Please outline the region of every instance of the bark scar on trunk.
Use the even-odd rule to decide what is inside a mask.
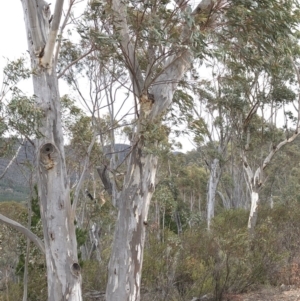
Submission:
[[[56,147],[51,143],[47,143],[43,145],[42,146],[40,152],[40,164],[47,170],[53,169],[52,168],[55,166],[56,162],[55,164],[58,155]]]
[[[71,271],[74,276],[79,277],[81,272],[81,268],[79,264],[75,262],[75,264],[74,262],[71,266]]]
[[[147,92],[147,93],[144,92],[139,98],[140,106],[140,110],[141,114],[140,115],[144,114],[145,117],[147,117],[150,113],[152,109],[152,107],[155,101],[154,96],[154,95]]]

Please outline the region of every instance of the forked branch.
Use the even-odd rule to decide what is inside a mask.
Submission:
[[[54,51],[54,49],[57,37],[59,26],[62,14],[64,0],[57,0],[55,6],[53,17],[51,24],[49,35],[47,39],[46,44],[44,50],[44,54],[42,57],[40,62],[43,67],[47,68],[51,68],[52,66],[52,59]]]

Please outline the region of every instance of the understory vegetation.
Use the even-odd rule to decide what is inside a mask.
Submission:
[[[194,297],[209,296],[214,296],[213,300],[222,300],[222,295],[230,293],[242,293],[257,289],[262,286],[296,285],[300,284],[299,274],[300,228],[300,204],[296,201],[287,205],[279,204],[272,209],[266,205],[261,208],[255,235],[251,238],[247,230],[248,211],[243,209],[225,210],[215,217],[210,232],[206,229],[205,222],[200,222],[192,227],[187,227],[179,234],[174,232],[169,225],[164,230],[158,229],[154,223],[149,222],[145,246],[142,282],[142,300],[190,300]],[[23,292],[22,275],[22,263],[24,247],[24,239],[11,229],[1,225],[1,263],[11,262],[11,271],[7,266],[7,279],[1,275],[0,300],[21,300]],[[101,252],[101,261],[97,260],[94,253],[89,260],[82,260],[83,288],[84,300],[100,300],[104,293],[107,280],[107,271],[106,267],[109,259],[112,237],[112,233],[109,229],[111,225],[103,224],[100,246]],[[29,262],[29,291],[28,300],[45,300],[47,293],[47,284],[45,270],[45,262],[38,252],[33,247]],[[17,219],[26,219],[26,210],[22,206],[11,203],[1,203],[1,210],[6,207],[16,208],[20,211]],[[109,205],[105,204],[101,209],[102,214],[107,215]],[[16,250],[14,255],[7,250]],[[17,262],[17,267],[12,266]]]

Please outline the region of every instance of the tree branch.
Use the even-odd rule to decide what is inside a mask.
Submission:
[[[0,222],[4,223],[10,226],[19,231],[19,232],[23,234],[35,244],[40,250],[44,255],[45,253],[45,249],[43,241],[35,235],[35,234],[25,227],[17,222],[8,218],[1,214],[0,215]]]
[[[52,66],[52,59],[55,45],[59,27],[60,22],[62,13],[64,0],[57,0],[55,6],[53,17],[53,19],[51,23],[51,26],[48,38],[47,39],[44,51],[44,54],[41,59],[41,65],[46,68],[51,68]]]
[[[127,68],[129,69],[133,84],[134,93],[138,96],[142,94],[144,87],[144,81],[140,67],[136,56],[134,47],[131,43],[129,33],[129,29],[126,18],[127,16],[127,7],[124,2],[125,1],[119,0],[112,0],[112,9],[114,17],[113,22],[114,27],[120,39],[120,43],[122,51],[127,63]]]
[[[82,183],[88,166],[91,152],[96,140],[97,134],[97,133],[95,130],[93,135],[92,140],[89,146],[87,151],[83,169],[81,175],[81,176],[77,185],[74,196],[74,200],[72,206],[72,211],[75,217],[75,213],[78,201],[79,196],[79,192],[81,188]]]
[[[59,74],[57,77],[58,79],[64,75],[67,70],[79,61],[91,53],[94,49],[93,46],[88,52],[80,56],[80,57],[73,61],[61,72]]]
[[[0,176],[0,180],[2,179],[10,167],[17,157],[21,148],[22,148],[22,143],[21,143],[16,152],[14,156],[6,167],[2,174]],[[25,140],[24,138],[23,143]]]
[[[272,159],[275,154],[276,153],[284,146],[289,143],[293,142],[299,135],[300,133],[298,128],[297,130],[290,138],[285,140],[281,142],[276,146],[274,146],[270,153],[268,155],[265,159],[263,163],[262,167],[263,171],[268,165]]]
[[[70,16],[72,8],[75,3],[75,0],[70,0],[69,6],[63,23],[61,27],[60,32],[58,36],[59,37],[58,39],[56,51],[54,57],[54,65],[55,67],[57,63],[60,50],[62,38],[62,36],[64,29],[66,26]]]

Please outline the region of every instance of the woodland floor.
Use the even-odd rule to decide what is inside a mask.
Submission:
[[[279,288],[272,288],[262,289],[258,291],[246,294],[234,295],[230,295],[224,296],[224,301],[300,301],[300,288],[289,287],[287,286],[283,286]]]

